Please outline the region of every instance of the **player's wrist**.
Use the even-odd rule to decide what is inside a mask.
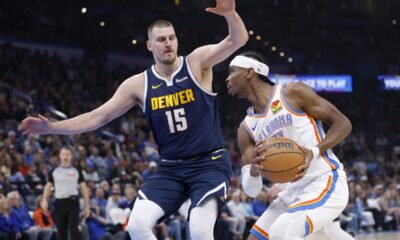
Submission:
[[[56,131],[57,127],[56,124],[58,123],[52,122],[49,121],[48,125],[47,134],[53,134],[57,133]]]
[[[234,17],[239,16],[236,11],[237,10],[233,10],[233,11],[226,12],[224,15],[224,17]]]
[[[320,154],[320,150],[318,146],[314,146],[316,147],[312,147],[310,150],[312,151],[313,155],[313,159],[317,158]]]
[[[251,168],[251,165],[249,164],[244,166],[243,166],[241,170],[242,176],[242,186],[245,193],[249,196],[254,198],[255,197],[258,195],[262,188],[262,179],[260,174],[257,176],[251,176],[250,172]]]

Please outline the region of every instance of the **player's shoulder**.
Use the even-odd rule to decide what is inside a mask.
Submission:
[[[141,88],[144,86],[145,78],[145,73],[143,72],[138,74],[137,74],[130,77],[124,80],[121,84],[129,89],[136,89]]]
[[[299,97],[303,96],[311,91],[313,92],[313,89],[304,83],[300,82],[293,82],[285,84],[283,86],[282,85],[285,96],[286,97]]]
[[[145,80],[145,72],[140,72],[142,73],[136,74],[126,79],[125,82],[131,83],[135,83],[140,82]]]

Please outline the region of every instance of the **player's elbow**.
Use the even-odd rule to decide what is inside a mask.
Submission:
[[[246,44],[249,38],[248,34],[249,33],[245,32],[241,34],[231,38],[230,40],[231,44],[236,48],[234,49],[238,49]]]
[[[247,31],[243,33],[240,38],[236,41],[236,45],[239,47],[241,47],[245,45],[249,39],[249,35],[248,35]]]
[[[344,126],[345,131],[347,137],[352,131],[352,124],[350,120],[346,117],[344,117],[343,124],[342,126]]]

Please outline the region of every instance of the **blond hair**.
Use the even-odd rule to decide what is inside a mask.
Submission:
[[[150,39],[150,35],[153,29],[156,27],[160,28],[165,27],[172,27],[173,29],[173,26],[171,22],[164,20],[158,20],[154,22],[148,27],[148,39]]]

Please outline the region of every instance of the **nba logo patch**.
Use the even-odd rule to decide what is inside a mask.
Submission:
[[[280,101],[278,100],[277,100],[273,102],[271,106],[271,111],[272,109],[273,114],[275,114],[281,110],[282,109],[282,105]]]

